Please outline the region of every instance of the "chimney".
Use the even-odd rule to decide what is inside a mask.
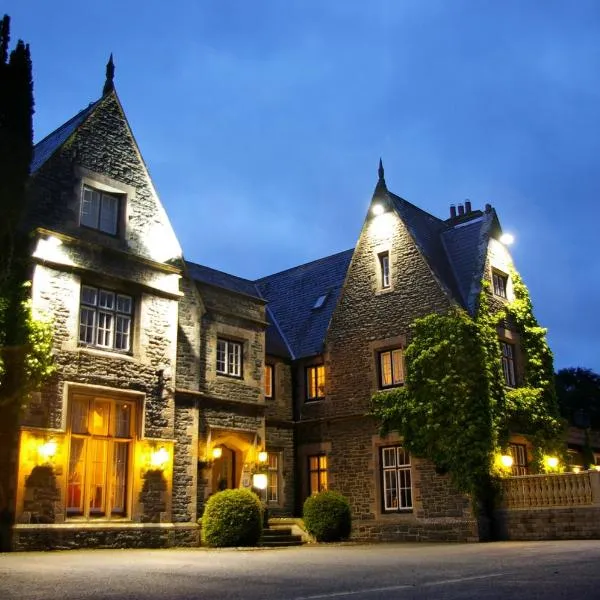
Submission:
[[[456,210],[456,206],[452,204],[451,206],[450,204],[450,218],[452,219],[456,218],[457,214]]]
[[[492,205],[488,203],[489,204],[485,204],[485,212],[487,213],[491,212],[492,208]]]
[[[465,210],[466,214],[468,214],[472,212],[472,207],[471,202],[470,200],[466,200],[465,203]]]
[[[464,206],[463,204],[459,204],[458,207],[458,215],[460,216],[464,216],[465,213]]]

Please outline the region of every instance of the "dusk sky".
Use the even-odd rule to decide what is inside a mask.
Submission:
[[[514,234],[513,257],[530,290],[539,321],[547,328],[557,367],[584,366],[600,372],[600,1],[502,0],[254,0],[107,1],[5,0],[0,11],[12,16],[12,41],[21,38],[30,43],[34,68],[36,142],[101,95],[107,57],[114,52],[117,92],[187,259],[251,279],[354,247],[376,182],[378,157],[383,156],[388,189],[439,217],[447,219],[450,204],[470,199],[476,209],[492,203],[505,230]]]

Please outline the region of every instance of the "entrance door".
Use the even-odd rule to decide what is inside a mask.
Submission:
[[[212,472],[212,487],[214,493],[225,489],[231,489],[235,487],[234,483],[236,478],[235,467],[235,452],[227,447],[222,446],[222,454],[220,458],[214,460]]]

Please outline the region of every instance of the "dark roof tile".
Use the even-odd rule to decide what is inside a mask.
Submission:
[[[190,275],[194,280],[235,292],[259,298],[261,297],[255,285],[252,281],[201,265],[192,262],[186,261],[186,265]]]

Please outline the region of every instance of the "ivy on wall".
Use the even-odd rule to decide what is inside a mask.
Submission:
[[[553,381],[553,359],[546,340],[546,330],[539,326],[534,316],[528,290],[517,273],[513,272],[512,277],[515,299],[501,308],[491,309],[489,283],[483,282],[475,318],[460,308],[454,308],[445,314],[432,314],[414,321],[412,325],[411,340],[406,350],[406,378],[404,386],[395,390],[377,393],[372,400],[372,414],[381,422],[382,434],[395,429],[400,433],[408,450],[417,456],[431,460],[440,472],[448,472],[457,488],[485,504],[494,494],[494,457],[508,445],[509,431],[530,435],[537,449],[536,463],[539,469],[543,452],[555,452],[560,447],[563,428],[559,416]],[[518,334],[523,362],[522,387],[506,389],[503,377],[498,329],[504,323]]]

